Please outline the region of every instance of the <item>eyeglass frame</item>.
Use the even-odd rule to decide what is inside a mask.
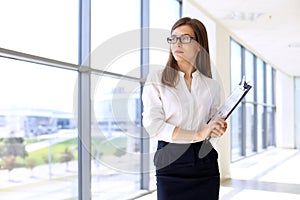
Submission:
[[[175,35],[168,37],[167,38],[167,42],[170,44],[176,44],[178,41],[179,40],[181,44],[188,44],[191,43],[192,40],[195,40],[196,42],[196,38],[194,37],[192,37],[188,35],[174,36]],[[182,41],[182,37],[186,37],[190,39],[189,42],[185,42],[183,43]],[[173,43],[171,42],[172,38],[176,38],[176,41]]]

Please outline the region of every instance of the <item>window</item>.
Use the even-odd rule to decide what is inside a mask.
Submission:
[[[274,70],[273,70],[271,65],[267,64],[266,67],[266,99],[265,101],[267,105],[266,110],[266,133],[267,135],[266,146],[274,146],[275,144],[275,128],[274,130],[275,124],[275,111],[274,92]]]
[[[181,7],[180,8],[181,3],[179,1],[169,0],[162,1],[158,0],[151,0],[150,3],[150,43],[150,47],[149,55],[150,63],[149,70],[156,70],[165,67],[169,54],[170,45],[168,44],[166,39],[170,36],[170,31],[173,25],[180,17],[181,13],[180,11]],[[166,8],[171,11],[166,16]]]
[[[167,12],[162,6],[156,6],[160,1],[149,1],[131,0],[129,1],[111,1],[104,4],[98,1],[92,1],[91,19],[92,23],[91,32],[91,41],[92,93],[94,117],[92,124],[92,168],[92,198],[116,199],[136,192],[141,189],[150,189],[155,187],[154,176],[150,175],[152,163],[151,158],[145,155],[151,154],[148,138],[142,139],[141,115],[142,109],[140,96],[141,92],[141,86],[151,66],[167,62],[164,49],[169,49],[166,39],[166,29],[170,29],[169,25],[179,18],[180,4],[175,0],[164,1],[163,4],[169,8]],[[164,21],[155,19],[159,12],[168,13]],[[130,12],[125,8],[130,6]]]
[[[258,152],[275,145],[275,115],[274,78],[275,70],[269,65],[239,44],[233,40],[231,40],[231,84],[233,88],[241,79],[242,75],[247,79],[253,87],[236,110],[231,117],[232,154],[231,159],[234,161]]]
[[[265,127],[266,123],[265,118],[265,109],[263,105],[264,101],[264,94],[265,90],[264,85],[264,79],[265,77],[264,72],[265,72],[264,68],[265,66],[263,60],[262,60],[259,58],[257,58],[256,75],[257,79],[256,77],[255,87],[257,99],[256,98],[257,104],[257,135],[258,147],[258,151],[260,151],[266,148],[265,143],[266,136]]]
[[[168,16],[164,22],[156,21],[153,27],[165,27],[166,22],[172,23],[180,17],[181,3],[176,0],[169,0],[164,2],[169,9],[158,7],[146,0],[114,1],[103,2],[94,0],[88,1],[55,0],[47,1],[29,0],[25,2],[20,0],[14,0],[1,4],[0,13],[2,29],[0,36],[0,67],[2,71],[0,78],[1,99],[0,104],[0,157],[1,173],[7,171],[7,183],[4,187],[12,192],[1,192],[1,197],[6,199],[23,198],[34,200],[46,195],[49,199],[115,199],[126,198],[155,186],[153,176],[150,180],[150,174],[153,170],[149,155],[149,140],[141,137],[143,132],[141,121],[142,106],[140,97],[142,85],[148,72],[149,54],[145,49],[157,42],[162,43],[158,38],[140,34],[145,26],[151,34],[149,22],[150,16],[162,12]],[[12,155],[3,150],[9,148],[21,147],[17,154]],[[162,63],[160,57],[153,57],[153,63]],[[24,187],[31,193],[24,193]],[[151,43],[144,43],[151,39]],[[166,38],[159,33],[161,38]]]
[[[77,98],[73,91],[77,89],[77,72],[70,70],[49,67],[42,65],[8,59],[6,58],[0,58],[0,65],[2,69],[0,76],[0,88],[1,92],[0,111],[1,126],[0,127],[0,155],[1,173],[8,171],[7,176],[2,176],[2,180],[8,182],[2,188],[11,192],[0,192],[3,199],[23,198],[30,199],[38,199],[46,194],[48,198],[57,199],[57,194],[64,198],[71,198],[76,197],[78,189],[76,182],[78,181],[77,158],[78,157],[77,146],[78,139],[75,119],[77,118],[73,110],[74,104],[74,98]],[[24,187],[31,192],[24,194]],[[8,150],[13,148],[13,152]],[[65,192],[56,192],[61,190]],[[66,123],[59,123],[62,121]]]
[[[114,0],[106,1],[104,5],[102,1],[92,0],[91,3],[91,45],[91,64],[92,68],[108,72],[112,72],[117,74],[126,75],[137,77],[140,77],[140,32],[141,16],[140,14],[141,0],[132,0],[124,1]],[[130,7],[130,11],[125,9]]]
[[[238,105],[238,106],[231,116],[231,136],[232,140],[231,144],[232,154],[231,153],[232,160],[235,160],[239,158],[242,154],[242,126],[241,116],[242,112],[241,105]],[[241,57],[242,53],[242,49],[240,45],[234,41],[232,39],[231,42],[231,90],[233,90],[235,86],[239,83],[242,77],[242,61]]]
[[[140,84],[140,50],[141,46],[140,39],[141,9],[141,0],[119,1],[110,1],[105,3],[93,0],[92,2],[91,19],[92,24],[91,29],[91,66],[93,71],[91,87],[92,91],[91,97],[93,100],[92,111],[94,118],[92,121],[92,129],[91,146],[92,158],[91,162],[92,170],[92,198],[99,199],[117,199],[128,196],[140,189],[140,131],[141,121]],[[129,78],[125,80],[121,77],[124,75]],[[113,72],[113,77],[108,74]],[[130,11],[124,8],[130,7]]]
[[[0,47],[12,50],[43,57],[76,64],[78,60],[77,58],[78,50],[78,2],[70,0],[46,0],[42,1],[36,0],[29,0],[25,1],[21,0],[11,0],[9,1],[1,2],[0,11],[1,24],[0,41]]]
[[[245,131],[246,149],[246,155],[250,155],[254,152],[256,151],[256,132],[254,128],[255,127],[254,114],[254,91],[255,90],[251,89],[245,98],[245,104],[243,105],[245,110],[244,112],[244,116],[245,122],[244,120],[245,125],[245,129],[242,129]],[[245,67],[244,71],[245,71],[244,75],[247,81],[249,81],[251,85],[253,83],[254,75],[254,56],[250,51],[246,50],[245,50],[245,58],[244,63],[245,61]]]

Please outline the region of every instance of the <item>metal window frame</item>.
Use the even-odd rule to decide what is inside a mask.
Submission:
[[[241,103],[241,121],[242,127],[241,131],[242,131],[241,137],[242,135],[241,148],[241,156],[246,156],[247,143],[246,126],[246,107],[244,99]],[[241,47],[241,76],[242,78],[246,71],[245,68],[246,64],[245,53],[246,50],[245,49],[242,45]]]
[[[258,108],[257,103],[253,103],[254,107],[254,148],[255,152],[258,152],[258,130],[257,132],[258,126]],[[253,57],[254,61],[254,65],[253,74],[254,75],[253,80],[255,84],[254,85],[254,102],[257,102],[257,89],[258,91],[257,84],[257,57],[255,56]]]
[[[149,0],[141,0],[141,44],[140,75],[142,79],[146,79],[147,76],[149,72],[149,31],[148,27],[150,26],[150,12],[149,10],[150,4]],[[150,148],[150,142],[149,137],[147,137],[148,133],[146,132],[144,128],[142,128],[141,131],[140,136],[141,134],[140,147],[141,147],[140,158],[141,163],[140,170],[141,180],[140,185],[140,189],[149,190],[150,178],[150,154],[149,156]],[[143,88],[144,83],[141,83],[140,103],[141,107],[141,111],[143,111],[142,101],[141,99]],[[142,124],[142,117],[140,117],[141,121],[140,123]]]
[[[266,104],[267,100],[266,87],[267,83],[266,76],[266,63],[267,62],[263,61],[263,90],[259,90],[262,92],[263,92],[263,123],[263,149],[266,149],[268,147],[267,140],[268,140],[267,135],[267,102]]]
[[[91,147],[91,98],[90,100],[91,92],[91,79],[89,71],[90,71],[90,60],[91,38],[91,0],[79,0],[79,41],[78,58],[78,62],[80,66],[78,81],[78,147],[78,199],[83,200],[87,199],[91,199],[91,153],[90,155]]]

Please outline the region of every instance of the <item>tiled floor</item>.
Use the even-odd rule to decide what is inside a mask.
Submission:
[[[300,200],[300,151],[288,149],[273,149],[231,164],[231,175],[232,179],[222,183],[220,191],[220,200],[263,200],[267,199],[274,200]],[[136,199],[140,200],[156,200],[156,191]]]

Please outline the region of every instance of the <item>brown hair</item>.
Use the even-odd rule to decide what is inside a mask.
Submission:
[[[210,61],[209,51],[208,40],[207,32],[205,27],[202,22],[196,19],[194,19],[187,17],[185,17],[180,19],[172,26],[171,33],[178,27],[184,25],[188,25],[193,29],[195,36],[195,40],[199,43],[202,48],[201,49],[196,57],[196,61],[195,63],[197,70],[206,76],[210,78],[212,78]],[[164,70],[163,69],[162,79],[162,83],[169,86],[174,87],[176,86],[178,79],[178,73],[179,67],[177,62],[173,56],[171,50],[170,50],[168,59],[167,64]]]

